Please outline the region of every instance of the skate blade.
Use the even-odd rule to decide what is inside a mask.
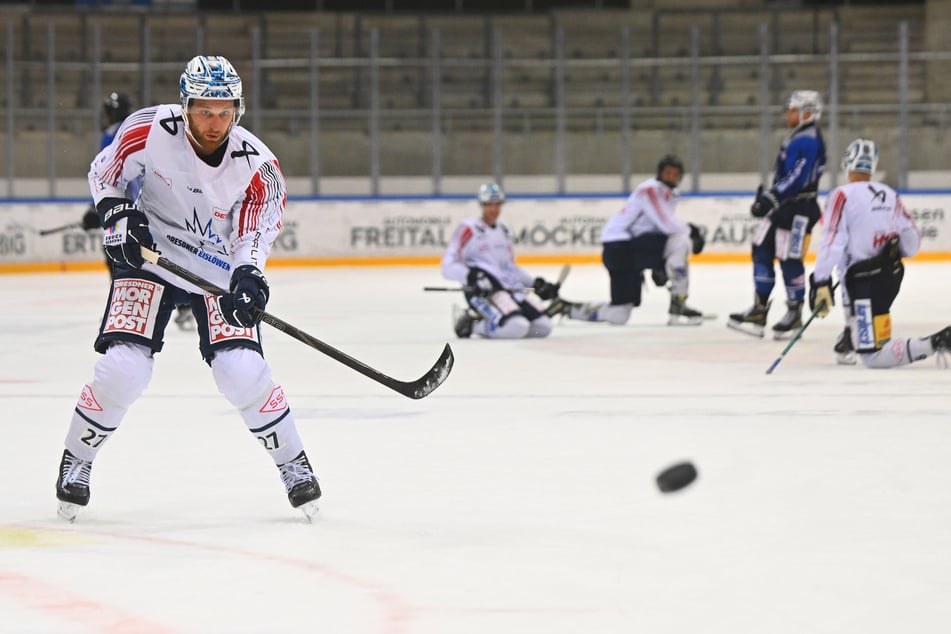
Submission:
[[[80,505],[64,501],[59,501],[58,503],[57,514],[63,519],[71,523],[73,523],[79,514],[83,507]]]
[[[748,335],[760,338],[764,338],[764,328],[765,327],[745,322],[738,322],[731,319],[727,323],[728,328],[741,332]]]
[[[702,316],[688,317],[680,315],[669,315],[668,326],[698,326],[702,324],[706,317]]]
[[[297,508],[302,511],[306,518],[309,523],[312,523],[319,510],[318,505],[316,500],[313,500],[304,504]]]
[[[842,365],[857,365],[857,355],[853,352],[849,352],[847,353],[837,353],[836,358],[837,364]]]
[[[793,330],[787,331],[773,331],[773,339],[777,341],[783,341],[791,339],[800,327],[798,327]]]

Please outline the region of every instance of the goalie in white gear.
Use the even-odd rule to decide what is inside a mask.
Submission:
[[[466,219],[455,229],[441,262],[441,271],[444,278],[462,283],[469,308],[456,316],[453,327],[458,337],[465,338],[475,334],[485,338],[507,339],[547,337],[551,332],[552,322],[539,298],[549,301],[557,296],[558,285],[533,276],[516,264],[513,235],[510,230],[499,218],[506,195],[497,184],[489,182],[479,186],[478,199],[482,212],[480,216]],[[538,297],[529,294],[533,288]]]
[[[273,380],[261,347],[260,318],[270,293],[263,271],[271,246],[279,231],[286,198],[286,184],[276,158],[262,141],[237,124],[244,110],[241,78],[223,56],[197,56],[188,63],[180,79],[181,103],[154,106],[132,113],[119,129],[116,140],[99,153],[90,166],[89,183],[105,231],[104,248],[113,265],[112,286],[94,348],[102,354],[73,411],[56,484],[60,515],[72,522],[89,500],[92,462],[149,384],[155,356],[163,347],[165,331],[175,306],[188,302],[194,312],[201,356],[210,367],[218,389],[238,411],[249,430],[276,463],[291,505],[312,517],[321,493],[282,387]],[[230,292],[220,296],[211,295],[143,259],[140,248],[146,247]],[[154,447],[156,462],[175,449]]]
[[[849,182],[833,190],[828,197],[824,214],[825,227],[813,273],[810,277],[809,304],[819,317],[826,317],[834,303],[832,288],[833,269],[838,265],[843,291],[841,296],[847,311],[847,331],[852,347],[865,366],[873,368],[895,367],[924,359],[935,353],[951,351],[951,326],[924,338],[892,338],[890,309],[899,292],[904,273],[902,258],[914,256],[920,245],[920,234],[896,192],[887,185],[872,180],[878,160],[878,150],[874,141],[859,138],[853,141],[846,150],[842,163]]]
[[[689,286],[689,255],[701,253],[706,242],[698,226],[686,222],[676,216],[677,188],[683,176],[683,163],[676,155],[666,155],[659,161],[655,177],[642,182],[629,196],[622,209],[608,220],[602,234],[602,259],[610,278],[610,302],[574,303],[557,298],[548,309],[550,315],[563,315],[573,319],[606,322],[621,326],[628,321],[633,308],[640,305],[645,271],[649,270],[656,285],[669,287],[668,325],[700,325],[703,319],[702,313],[686,305]]]

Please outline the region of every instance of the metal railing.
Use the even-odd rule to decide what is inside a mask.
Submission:
[[[502,181],[511,174],[554,174],[557,193],[566,193],[569,174],[617,174],[619,191],[630,190],[632,173],[651,172],[658,156],[671,150],[683,155],[689,172],[684,189],[700,191],[703,172],[757,172],[766,180],[782,134],[782,105],[791,88],[818,88],[827,99],[823,121],[830,158],[828,170],[835,183],[838,155],[849,134],[881,134],[897,140],[895,185],[906,187],[913,163],[909,148],[915,139],[948,129],[951,103],[927,100],[925,73],[930,63],[951,69],[951,51],[911,51],[908,23],[896,25],[896,51],[873,53],[839,53],[838,25],[829,26],[827,53],[771,53],[768,24],[758,27],[758,55],[700,55],[698,26],[690,28],[686,57],[638,57],[631,54],[631,30],[626,26],[607,36],[618,38],[618,57],[589,59],[567,56],[563,29],[555,29],[550,58],[507,57],[501,31],[492,30],[490,55],[476,58],[444,57],[440,29],[427,32],[428,56],[382,57],[379,31],[371,29],[365,57],[320,56],[320,32],[307,29],[301,57],[264,56],[261,29],[251,28],[248,58],[231,58],[244,78],[248,113],[242,122],[272,146],[288,176],[308,177],[312,195],[321,193],[321,180],[329,176],[367,177],[371,195],[380,193],[380,179],[390,176],[429,176],[432,193],[441,193],[444,176],[482,173]],[[13,24],[7,23],[4,63],[3,152],[8,197],[16,196],[14,180],[40,173],[48,180],[48,196],[57,196],[57,179],[83,177],[98,144],[101,96],[124,85],[144,104],[178,102],[177,78],[186,60],[157,62],[168,52],[156,50],[146,22],[139,33],[139,61],[109,61],[100,25],[90,25],[88,60],[62,60],[55,25],[48,23],[44,56],[19,57]],[[207,35],[201,27],[194,37],[194,52],[203,51]],[[875,80],[862,83],[857,75],[874,66]],[[745,139],[738,150],[731,148],[724,135]],[[46,161],[38,158],[42,142]]]

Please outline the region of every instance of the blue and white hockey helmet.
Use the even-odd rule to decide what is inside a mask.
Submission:
[[[478,195],[478,202],[483,205],[489,203],[497,203],[502,204],[505,200],[505,193],[495,182],[491,182],[480,185]]]
[[[859,138],[851,142],[845,152],[842,159],[842,169],[847,172],[858,172],[870,174],[874,174],[878,163],[879,153],[876,143],[872,140]]]
[[[814,90],[798,90],[791,93],[787,103],[787,109],[794,109],[798,110],[802,121],[810,120],[814,122],[820,119],[822,111],[822,99],[820,93]]]
[[[182,108],[187,111],[190,100],[196,99],[227,100],[233,101],[237,110],[234,123],[236,124],[245,111],[245,107],[241,79],[231,63],[224,56],[196,56],[189,61],[180,79],[180,94]]]

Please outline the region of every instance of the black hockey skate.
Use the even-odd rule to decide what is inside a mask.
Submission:
[[[939,352],[946,353],[951,352],[951,326],[950,326],[934,334],[929,337],[933,349],[936,353]]]
[[[754,298],[754,305],[746,311],[731,314],[727,323],[728,327],[743,333],[762,338],[764,335],[767,317],[771,302],[765,300],[756,295]]]
[[[58,515],[70,522],[74,521],[82,508],[89,504],[90,494],[89,482],[91,473],[92,463],[76,457],[67,450],[64,450],[59,469],[59,473],[56,484],[56,496],[59,501],[58,510]]]
[[[466,309],[460,309],[456,306],[453,306],[453,326],[455,334],[460,338],[468,338],[472,335],[474,323],[482,317]]]
[[[301,451],[297,457],[288,462],[278,466],[282,480],[287,490],[288,498],[292,507],[301,509],[310,522],[318,510],[317,501],[321,495],[319,483],[304,451]]]
[[[570,317],[574,304],[556,296],[551,302],[545,310],[544,313],[550,317],[562,316],[560,317]]]
[[[794,333],[802,326],[802,313],[803,301],[787,301],[787,313],[772,327],[774,340],[783,340],[791,338]]]
[[[844,330],[840,334],[835,343],[833,349],[836,355],[837,363],[841,365],[855,365],[857,362],[857,356],[852,341],[851,334],[851,330],[849,326],[845,326]]]
[[[700,325],[703,321],[703,313],[687,306],[685,302],[687,296],[671,294],[670,304],[668,312],[669,316],[668,321],[668,325]]]

